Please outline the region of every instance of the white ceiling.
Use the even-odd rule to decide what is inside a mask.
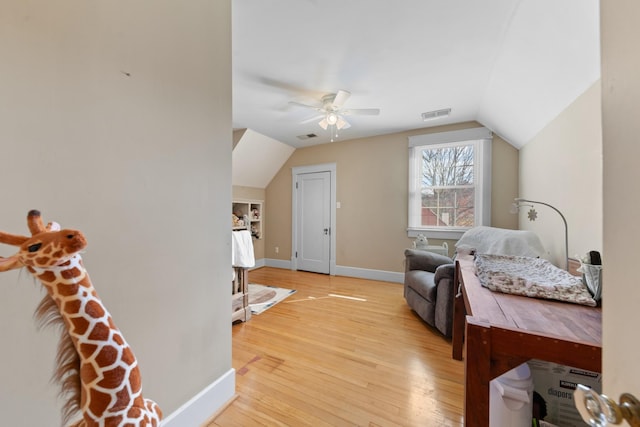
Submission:
[[[599,1],[593,0],[233,0],[233,128],[248,128],[297,148],[330,141],[330,134],[314,123],[299,124],[303,120],[315,115],[314,111],[290,105],[290,101],[317,104],[323,95],[342,89],[352,93],[345,108],[381,108],[380,116],[348,116],[352,127],[339,132],[338,141],[438,125],[477,120],[520,149],[525,144],[599,78]],[[420,113],[452,107],[451,117],[423,122]],[[317,138],[301,140],[296,136],[317,133]]]

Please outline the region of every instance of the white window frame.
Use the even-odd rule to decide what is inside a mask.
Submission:
[[[425,148],[438,146],[442,147],[458,145],[462,143],[474,144],[474,173],[475,195],[474,220],[475,226],[482,225],[490,225],[491,221],[491,152],[492,132],[483,126],[464,130],[419,135],[409,137],[409,175],[408,198],[408,224],[407,231],[409,237],[415,237],[420,233],[436,239],[459,239],[464,232],[470,228],[462,227],[425,227],[420,225],[421,211],[422,204],[418,178],[421,168],[420,162],[421,158],[418,154]]]

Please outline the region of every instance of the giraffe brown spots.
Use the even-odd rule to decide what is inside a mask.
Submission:
[[[99,323],[97,323],[91,332],[88,337],[88,339],[98,341],[106,341],[109,337],[109,329],[106,325]]]
[[[131,398],[126,387],[119,392],[115,394],[117,399],[115,406],[116,407],[122,407],[126,406],[129,402]]]
[[[70,331],[72,334],[79,335],[79,336],[84,335],[88,328],[90,324],[88,320],[84,318],[80,317],[74,317],[69,320],[73,327],[73,331]]]
[[[98,376],[92,364],[88,363],[83,363],[82,365],[80,374],[82,379],[84,383],[89,383],[95,380]]]
[[[111,426],[115,426],[119,427],[122,425],[120,424],[123,420],[123,417],[120,415],[117,416],[109,417],[105,419],[105,426],[109,427]]]
[[[56,252],[52,254],[52,257],[57,258],[55,259],[60,258],[64,255],[64,254],[62,250],[57,250]]]
[[[124,343],[125,343],[123,339],[119,333],[114,333],[113,340],[119,345],[124,345]]]
[[[121,359],[126,365],[130,366],[135,362],[135,358],[132,351],[129,347],[125,348],[124,348],[122,352]]]
[[[103,371],[102,375],[103,379],[98,383],[98,386],[111,389],[117,388],[123,381],[125,377],[126,371],[121,367],[117,367],[107,371]]]
[[[104,346],[100,351],[96,357],[96,363],[101,366],[110,366],[114,364],[117,360],[118,355],[118,351],[114,347],[110,346]]]
[[[38,275],[38,279],[46,283],[51,283],[56,279],[55,274],[51,271],[44,271],[42,274]]]
[[[130,375],[129,380],[130,385],[132,393],[136,394],[140,392],[141,388],[141,379],[139,374],[138,376],[137,367],[136,370],[132,372],[132,375]],[[133,375],[134,372],[137,375]]]
[[[79,345],[81,355],[82,355],[86,358],[87,358],[94,354],[95,351],[97,350],[98,346],[94,344],[89,344],[83,343]]]
[[[47,255],[51,253],[53,250],[53,246],[46,246],[43,250],[42,252]]]
[[[87,400],[88,393],[87,392],[86,387],[84,384],[81,388],[80,397],[80,401],[83,406],[84,406],[84,404]]]
[[[141,418],[143,414],[142,413],[142,409],[138,407],[134,407],[130,408],[127,414],[127,417],[133,419]],[[131,424],[128,423],[124,426],[128,426]],[[132,423],[133,427],[138,427],[134,425]],[[144,424],[139,424],[142,425],[146,425]]]
[[[62,277],[66,279],[70,279],[78,277],[82,274],[80,270],[76,268],[71,268],[73,269],[63,270],[61,272]]]
[[[78,284],[67,284],[59,283],[56,287],[57,292],[60,296],[65,297],[75,295],[77,295],[79,286]]]
[[[86,304],[85,309],[85,313],[91,317],[94,318],[101,318],[105,315],[105,311],[103,307],[96,301],[90,301]]]
[[[42,257],[37,257],[36,256],[35,261],[37,265],[46,266],[50,262],[51,258],[47,256],[40,256]]]
[[[81,301],[77,300],[71,300],[73,301],[68,301],[64,303],[63,308],[64,312],[70,314],[75,314],[79,313],[82,304]]]
[[[94,414],[99,415],[103,414],[108,407],[111,402],[111,395],[107,394],[93,388],[89,390],[89,407],[90,411]]]

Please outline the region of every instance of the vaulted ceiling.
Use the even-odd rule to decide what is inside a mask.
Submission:
[[[338,141],[445,124],[476,120],[520,149],[600,77],[599,40],[599,0],[255,0],[233,0],[233,119],[235,128],[247,128],[294,147],[330,142],[330,132],[321,128],[316,120],[300,123],[319,113],[289,102],[318,105],[323,96],[342,90],[352,92],[344,107],[351,109],[380,108],[380,115],[345,115],[352,127],[338,131]],[[423,122],[422,112],[451,108],[450,116]],[[310,134],[318,135],[307,140],[298,137]]]

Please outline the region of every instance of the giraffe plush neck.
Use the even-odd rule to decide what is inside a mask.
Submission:
[[[83,265],[80,253],[86,246],[86,239],[80,231],[66,229],[60,230],[56,223],[45,226],[38,211],[29,211],[27,220],[32,236],[28,237],[0,232],[0,242],[20,247],[18,253],[8,258],[0,258],[0,272],[25,267],[46,287],[47,294],[36,314],[46,319],[61,319],[64,329],[58,353],[58,368],[54,377],[62,383],[62,393],[67,396],[64,417],[66,422],[79,409],[83,417],[73,427],[158,427],[163,414],[155,402],[143,398],[139,368],[136,358],[99,298]]]

